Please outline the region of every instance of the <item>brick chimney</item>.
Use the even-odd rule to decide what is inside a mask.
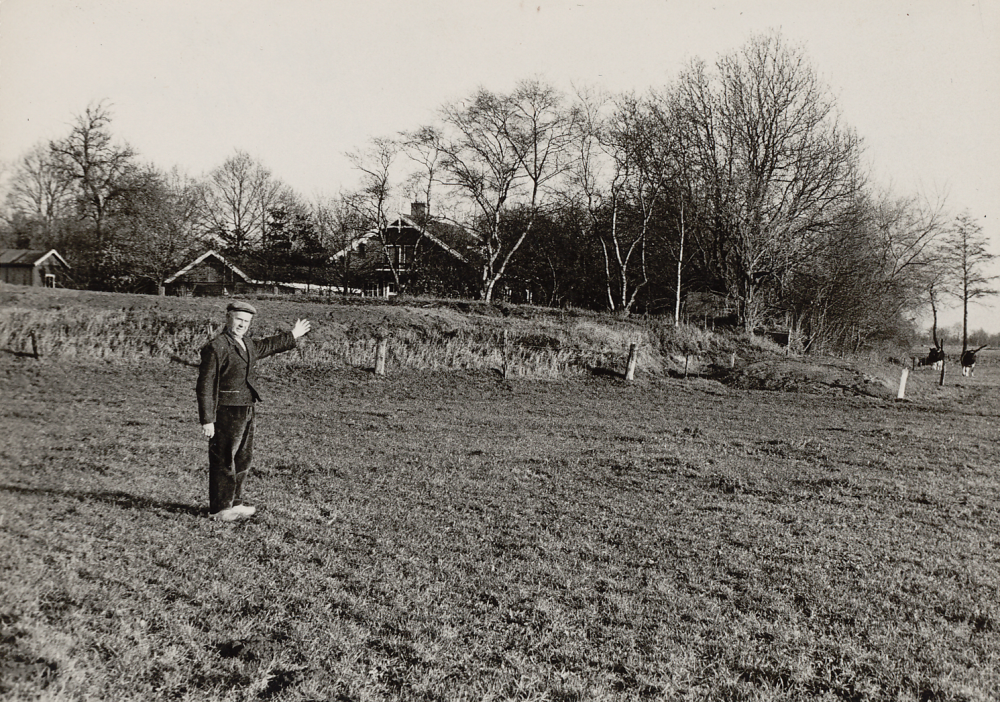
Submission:
[[[420,220],[427,216],[427,211],[426,204],[422,202],[412,202],[411,205],[411,217]]]

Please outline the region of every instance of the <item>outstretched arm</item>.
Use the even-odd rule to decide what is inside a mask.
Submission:
[[[278,353],[289,351],[295,348],[299,338],[303,336],[311,330],[311,323],[307,320],[299,319],[290,331],[283,332],[254,341],[257,357],[262,359]]]

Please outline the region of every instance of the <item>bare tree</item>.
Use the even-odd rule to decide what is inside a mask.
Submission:
[[[625,153],[616,150],[616,145],[628,147],[629,140],[612,140],[611,117],[607,111],[615,109],[609,98],[601,95],[578,93],[579,136],[576,142],[577,151],[570,180],[577,191],[587,216],[587,231],[583,234],[599,242],[603,256],[606,297],[609,310],[616,311],[621,296],[615,293],[616,276],[612,269],[612,261],[619,264],[617,280],[622,295],[628,295],[627,282],[628,265],[634,245],[629,248],[623,259],[621,254],[623,246],[619,236],[618,217],[623,202],[630,162]],[[602,221],[602,216],[608,218],[607,226]]]
[[[93,223],[96,245],[100,248],[104,241],[106,219],[112,202],[123,195],[127,176],[136,166],[134,159],[135,153],[130,146],[115,144],[110,130],[112,116],[109,108],[103,103],[88,107],[82,115],[78,116],[69,136],[61,140],[50,142],[50,149],[56,171],[75,185],[80,212]]]
[[[666,205],[672,210],[676,228],[676,263],[674,281],[674,323],[680,324],[684,280],[683,276],[686,259],[686,248],[689,244],[689,226],[698,220],[697,194],[704,191],[703,179],[696,167],[697,159],[693,148],[687,143],[690,133],[685,128],[687,117],[679,93],[668,91],[652,91],[649,100],[650,115],[658,128],[657,138],[662,141],[668,173],[669,184],[665,192]]]
[[[116,287],[140,290],[148,286],[163,294],[163,281],[196,255],[205,245],[198,232],[198,226],[202,197],[202,186],[176,169],[166,173],[150,165],[135,173],[123,205],[115,215],[121,235],[114,246],[115,258],[120,259],[116,274],[122,278]]]
[[[481,243],[481,297],[487,301],[492,300],[496,284],[501,280],[511,259],[531,232],[536,216],[552,192],[553,181],[565,172],[567,164],[566,157],[574,131],[574,114],[564,108],[562,96],[550,86],[534,81],[523,81],[508,96],[481,89],[470,99],[446,106],[442,112],[443,181],[465,197],[472,207],[465,226],[477,234]],[[526,216],[519,219],[519,226],[512,230],[504,227],[504,215],[515,203]]]
[[[851,204],[862,186],[857,167],[860,143],[855,134],[841,124],[828,90],[822,85],[800,50],[787,46],[777,34],[754,36],[742,50],[719,59],[713,76],[698,62],[682,75],[677,90],[686,132],[684,142],[697,159],[693,166],[703,183],[699,190],[711,211],[713,260],[731,295],[738,301],[740,318],[748,330],[762,324],[772,301],[768,295],[777,294],[797,265],[811,255],[817,235],[834,228],[844,208]]]
[[[238,151],[210,174],[206,187],[203,191],[203,225],[207,234],[219,240],[234,252],[241,253],[263,244],[269,209],[277,205],[283,186],[274,178],[269,170],[244,151]]]
[[[630,312],[640,291],[648,285],[647,254],[650,245],[649,236],[654,217],[663,206],[662,198],[669,183],[675,176],[673,145],[662,123],[655,118],[648,102],[627,96],[620,98],[607,130],[606,143],[614,165],[610,196],[611,203],[611,223],[601,240],[607,271],[609,258],[615,275],[608,278],[609,298],[614,290],[615,298],[612,307],[626,314]]]
[[[78,248],[76,270],[87,283],[102,285],[106,274],[104,270],[109,263],[106,259],[110,249],[114,232],[109,226],[109,218],[116,201],[124,197],[136,166],[134,150],[126,144],[116,143],[110,129],[112,119],[110,108],[102,102],[88,107],[83,114],[77,117],[69,135],[63,139],[50,142],[49,146],[57,176],[71,183],[78,216],[87,228]]]
[[[356,170],[360,172],[362,180],[361,186],[355,195],[347,200],[357,208],[357,213],[369,231],[375,233],[378,238],[385,261],[392,274],[397,292],[403,292],[403,281],[400,272],[401,261],[394,255],[386,238],[388,223],[387,206],[392,193],[391,171],[401,145],[395,140],[387,138],[372,138],[365,149],[346,154]]]
[[[962,354],[968,350],[968,312],[970,304],[997,293],[991,285],[999,276],[987,274],[984,269],[996,257],[987,250],[988,238],[984,235],[982,225],[967,210],[956,217],[946,237],[944,245],[944,253],[947,264],[949,276],[952,280],[954,293],[962,303],[963,316],[962,327]]]
[[[321,199],[313,206],[313,217],[316,224],[321,245],[329,254],[328,263],[334,274],[334,279],[340,284],[344,297],[348,295],[353,282],[358,265],[357,259],[365,260],[365,252],[362,248],[364,240],[369,231],[367,224],[361,214],[363,208],[351,199],[357,195],[343,192],[334,197]]]
[[[677,264],[675,313],[679,317],[681,274],[684,257],[683,243],[686,224],[682,183],[685,176],[676,121],[670,114],[670,103],[655,95],[643,98],[628,94],[611,99],[578,92],[579,136],[576,142],[577,155],[570,180],[574,193],[571,199],[587,213],[588,224],[587,233],[598,245],[602,254],[607,303],[610,310],[629,315],[642,289],[650,285],[650,256],[664,250],[667,243],[664,237],[651,238],[654,228],[664,225],[671,209],[677,212],[680,237],[676,256]]]
[[[873,298],[880,302],[881,310],[878,316],[872,318],[868,328],[872,329],[904,311],[916,312],[925,305],[929,305],[933,315],[932,336],[934,347],[943,355],[944,338],[938,331],[938,308],[942,295],[947,294],[951,286],[947,263],[942,254],[942,238],[947,232],[944,200],[933,201],[918,197],[893,197],[884,192],[878,199],[868,198],[866,214],[874,235],[859,250],[865,252],[877,266],[878,276],[865,279],[858,292],[858,297]]]
[[[18,216],[31,222],[39,237],[47,242],[52,242],[55,236],[57,222],[70,214],[73,202],[72,183],[59,168],[54,159],[51,149],[46,145],[39,144],[26,153],[16,165],[11,173],[5,200],[6,210],[10,216]]]
[[[944,271],[938,242],[944,231],[943,205],[916,198],[900,198],[884,194],[858,196],[853,207],[842,212],[838,227],[817,237],[813,253],[796,269],[786,292],[786,302],[794,325],[806,333],[812,349],[835,348],[854,351],[877,338],[888,339],[893,336],[903,343],[904,329],[929,303],[935,315],[943,291]]]
[[[433,126],[425,126],[411,132],[404,132],[401,136],[401,146],[404,153],[419,167],[407,180],[412,193],[417,196],[413,198],[424,203],[423,215],[425,219],[430,218],[436,207],[434,195],[434,187],[439,181],[443,155],[441,131]],[[428,222],[422,220],[419,225],[424,228]]]

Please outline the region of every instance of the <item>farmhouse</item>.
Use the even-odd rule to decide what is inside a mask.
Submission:
[[[70,266],[55,249],[48,250],[6,249],[0,251],[0,283],[17,285],[41,287],[65,287],[69,280]]]
[[[401,214],[387,224],[382,232],[368,232],[331,257],[330,264],[350,271],[351,275],[364,290],[365,294],[383,297],[398,294],[397,284],[409,292],[443,295],[470,295],[475,289],[475,268],[473,262],[478,245],[477,239],[461,227],[430,216],[424,203],[412,203],[409,215]]]

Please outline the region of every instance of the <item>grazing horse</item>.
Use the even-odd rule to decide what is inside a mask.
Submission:
[[[962,374],[966,377],[974,376],[974,370],[976,363],[976,356],[979,351],[987,347],[984,345],[972,350],[966,350],[961,356]]]

